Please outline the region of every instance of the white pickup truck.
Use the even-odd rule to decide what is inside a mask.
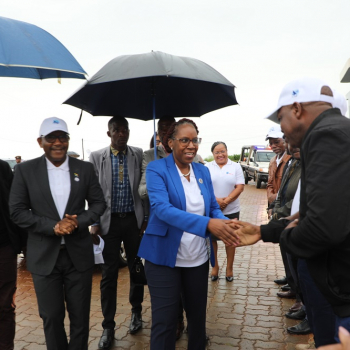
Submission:
[[[268,174],[269,162],[275,155],[271,149],[265,146],[253,145],[242,146],[241,155],[239,162],[242,168],[245,179],[245,185],[252,179],[256,182],[256,188],[261,188],[261,183],[263,182],[267,183],[268,179]]]

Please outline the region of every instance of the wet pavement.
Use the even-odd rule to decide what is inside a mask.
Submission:
[[[207,333],[210,338],[207,349],[220,350],[243,350],[274,349],[278,350],[305,349],[314,349],[312,335],[289,335],[285,329],[300,322],[287,319],[284,315],[295,300],[281,299],[275,295],[280,289],[272,280],[285,275],[278,245],[267,243],[259,243],[253,246],[240,248],[236,250],[234,266],[234,279],[232,283],[225,281],[226,259],[224,245],[219,243],[219,280],[212,283],[208,277],[209,288],[207,314]],[[18,270],[18,287],[16,299],[17,307],[17,326],[15,344],[15,350],[42,350],[46,349],[42,323],[37,310],[37,304],[31,276],[21,263]],[[118,307],[115,321],[118,326],[115,335],[115,341],[111,349],[129,349],[134,350],[149,349],[151,321],[151,312],[150,297],[146,286],[143,307],[143,329],[135,335],[129,335],[128,330],[130,319],[130,306],[128,302],[129,286],[129,276],[127,268],[120,269],[118,284]],[[241,204],[241,219],[256,224],[266,223],[267,219],[266,210],[266,192],[264,188],[256,189],[252,181],[246,187],[240,198]],[[95,350],[102,332],[102,317],[100,305],[99,283],[101,278],[100,272],[97,268],[93,277],[90,326],[89,350]],[[176,349],[187,349],[187,335],[183,334],[177,344]],[[69,322],[67,318],[65,323],[67,334],[69,333]]]

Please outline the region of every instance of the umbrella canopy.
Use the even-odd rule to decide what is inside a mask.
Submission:
[[[40,79],[55,78],[73,78],[84,79],[86,73],[69,51],[54,37],[43,29],[31,24],[3,17],[0,17],[0,76],[5,77],[14,77]]]
[[[80,89],[63,103],[80,108],[95,116],[110,116],[119,115],[130,118],[149,120],[156,116],[171,115],[176,117],[185,116],[196,117],[217,109],[231,105],[237,104],[234,91],[235,86],[214,69],[205,63],[196,59],[176,56],[160,52],[152,52],[144,54],[119,56],[112,60],[103,67]]]

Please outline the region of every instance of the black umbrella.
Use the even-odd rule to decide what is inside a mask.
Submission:
[[[80,108],[95,116],[113,116],[118,115],[130,118],[146,120],[154,119],[158,116],[171,115],[175,117],[185,116],[198,117],[211,111],[231,105],[237,104],[234,91],[235,86],[214,69],[205,63],[196,59],[176,56],[160,52],[152,52],[144,54],[119,56],[112,60],[103,67],[81,88],[63,103]]]

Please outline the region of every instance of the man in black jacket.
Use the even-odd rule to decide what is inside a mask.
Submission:
[[[21,248],[26,244],[26,232],[14,225],[9,218],[9,210],[8,203],[10,190],[13,178],[12,170],[6,162],[0,160],[0,349],[5,350],[14,350],[15,326],[15,297],[17,278],[17,254],[21,252]]]
[[[331,88],[325,83],[316,79],[304,78],[287,84],[282,91],[277,108],[268,118],[281,124],[282,129],[291,146],[301,148],[301,169],[300,218],[285,228],[278,222],[259,227],[243,223],[237,223],[243,226],[236,232],[241,236],[241,245],[253,244],[261,239],[266,242],[278,242],[291,254],[298,257],[298,271],[303,290],[308,318],[315,337],[316,346],[324,345],[333,341],[329,337],[340,324],[350,330],[350,187],[347,181],[347,176],[350,172],[350,162],[344,160],[341,156],[350,146],[350,120],[342,116],[339,108],[332,108],[335,102]]]

